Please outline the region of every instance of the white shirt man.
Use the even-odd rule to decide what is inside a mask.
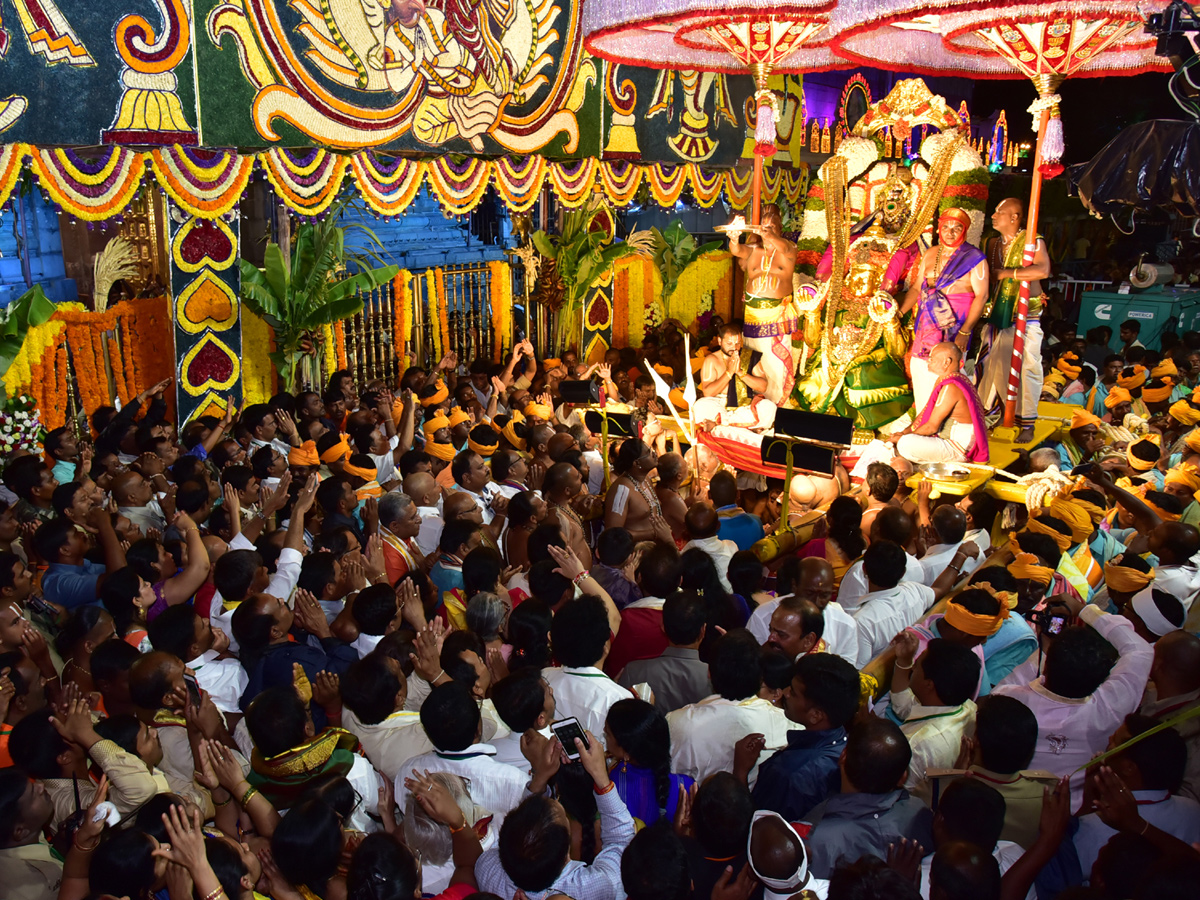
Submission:
[[[964,541],[956,543],[942,544],[936,544],[929,547],[924,555],[920,560],[923,570],[922,584],[931,587],[936,580],[945,570],[952,560],[955,554],[967,539],[964,536]],[[976,569],[984,558],[981,547],[981,555],[975,558],[969,558],[965,561],[961,570],[962,575],[968,575]]]
[[[823,608],[824,630],[822,639],[825,644],[825,652],[842,657],[857,668],[858,648],[857,626],[853,617],[845,611],[837,601],[831,601]],[[765,644],[769,634],[770,619],[784,597],[780,597],[758,606],[751,615],[746,627],[761,644]]]
[[[521,750],[520,743],[522,734],[510,731],[504,738],[495,739],[490,742],[496,751],[495,758],[497,762],[512,766],[526,773],[530,771],[531,767]],[[545,728],[535,729],[539,735],[548,739],[554,737],[548,724]]]
[[[417,506],[421,521],[420,530],[415,540],[423,556],[429,556],[437,552],[440,539],[444,524],[441,512],[437,506]]]
[[[403,782],[409,770],[449,772],[469,779],[472,800],[475,804],[491,811],[495,817],[492,826],[498,830],[508,812],[512,811],[528,794],[529,775],[515,767],[497,762],[495,758],[496,750],[491,744],[477,743],[458,751],[432,751],[409,760],[395,779],[395,794],[398,805],[404,807],[408,791]]]
[[[220,659],[217,651],[211,649],[185,664],[194,672],[199,686],[211,696],[216,707],[223,713],[241,714],[239,701],[248,684],[248,675],[238,659],[234,658]]]
[[[394,781],[401,775],[408,776],[412,767],[406,767],[408,761],[432,752],[433,747],[420,723],[419,713],[402,710],[394,712],[381,722],[376,724],[361,723],[349,708],[343,708],[342,727],[358,737],[368,760],[388,779]]]
[[[616,683],[600,669],[595,667],[557,667],[543,670],[543,677],[554,691],[557,718],[576,717],[583,729],[589,731],[603,743],[604,726],[609,708],[618,701],[635,697],[632,692]]]
[[[854,615],[868,591],[867,579],[863,569],[863,563],[861,558],[848,569],[841,583],[836,600],[847,613]],[[906,552],[906,569],[901,583],[914,582],[924,585],[924,568],[920,560]]]
[[[286,546],[281,551],[276,563],[276,571],[271,576],[267,586],[263,593],[279,598],[291,605],[291,597],[297,585],[304,556],[299,551]],[[219,591],[215,591],[210,605],[210,622],[213,628],[220,628],[229,638],[230,652],[237,652],[238,645],[232,631],[232,618],[234,610],[223,610],[224,601]],[[229,544],[229,550],[256,550],[255,546],[240,531]]]
[[[738,551],[738,546],[734,541],[722,539],[715,535],[705,538],[693,539],[683,547],[683,551],[694,548],[701,549],[712,558],[722,585],[726,591],[732,593],[732,588],[727,576],[728,568],[731,558]]]
[[[1138,806],[1138,813],[1144,821],[1188,844],[1200,841],[1200,804],[1188,797],[1171,795],[1167,790],[1134,790],[1132,795]],[[1102,821],[1095,812],[1078,817],[1079,827],[1073,838],[1080,865],[1086,880],[1100,850],[1117,832]]]
[[[894,587],[877,590],[864,595],[855,615],[858,637],[858,665],[865,665],[888,647],[893,637],[920,619],[927,609],[934,604],[936,598],[932,589],[916,581],[904,580]]]
[[[1034,756],[1028,768],[1046,770],[1060,777],[1071,775],[1072,807],[1077,808],[1082,799],[1084,772],[1079,770],[1097,753],[1105,750],[1110,735],[1124,722],[1124,717],[1138,709],[1147,683],[1154,654],[1153,647],[1135,633],[1132,623],[1122,616],[1106,614],[1094,605],[1086,605],[1077,617],[1113,645],[1119,657],[1108,678],[1090,695],[1084,698],[1067,698],[1051,692],[1037,673],[1035,660],[1018,666],[992,693],[1015,697],[1032,710],[1037,717],[1039,734]]]
[[[383,485],[391,481],[400,481],[400,475],[394,461],[393,451],[399,447],[399,435],[393,435],[389,440],[388,452],[381,454],[368,454],[375,464],[377,472],[376,479],[379,485]]]
[[[959,754],[963,736],[969,729],[973,731],[976,712],[976,704],[969,700],[957,706],[925,706],[918,702],[910,688],[900,692],[890,692],[891,710],[902,720],[901,729],[909,740],[913,754],[904,788],[913,792],[925,786],[928,770],[949,768],[953,766]]]
[[[671,739],[671,772],[689,776],[699,782],[719,771],[732,771],[734,760],[734,744],[750,733],[763,733],[766,744],[749,777],[749,784],[752,788],[757,780],[758,764],[787,744],[787,732],[800,727],[788,719],[784,710],[759,697],[751,697],[740,701],[728,700],[717,693],[697,703],[688,705],[667,715]]]

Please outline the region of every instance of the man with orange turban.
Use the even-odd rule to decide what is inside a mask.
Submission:
[[[1105,446],[1105,440],[1100,431],[1100,426],[1104,424],[1101,419],[1083,408],[1074,412],[1069,427],[1068,436],[1059,442],[1056,447],[1060,458],[1060,469],[1067,471],[1084,462],[1091,460],[1095,454]]]
[[[1121,425],[1126,417],[1132,410],[1133,398],[1129,390],[1118,385],[1114,385],[1109,390],[1107,395],[1104,399],[1103,403],[1107,411],[1104,415],[1104,421],[1117,425]]]
[[[968,348],[972,330],[982,314],[988,292],[988,264],[983,251],[965,241],[972,221],[964,210],[952,207],[943,211],[938,220],[938,245],[927,250],[922,257],[901,311],[902,315],[916,305],[911,367],[915,410],[923,410],[939,379],[929,371],[928,361],[931,352],[939,343],[954,342],[965,355]]]
[[[1040,236],[1028,236],[1024,228],[1025,218],[1023,200],[1010,196],[1001,201],[991,216],[991,222],[998,234],[985,245],[989,269],[991,292],[989,308],[981,335],[981,351],[975,367],[983,373],[979,383],[979,395],[990,415],[1000,416],[1005,404],[1012,361],[1018,298],[1023,280],[1028,282],[1028,305],[1020,383],[1016,403],[1017,421],[1021,429],[1017,442],[1025,443],[1032,439],[1043,378],[1041,354],[1043,336],[1040,319],[1046,300],[1041,281],[1050,276],[1050,262],[1045,242]],[[1033,264],[1024,265],[1024,252],[1031,237],[1034,247]]]

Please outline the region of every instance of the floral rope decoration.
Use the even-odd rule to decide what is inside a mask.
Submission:
[[[337,359],[334,347],[336,339],[332,324],[321,325],[322,341],[322,351],[323,373],[322,382],[327,382],[329,378],[337,368]]]
[[[494,361],[503,362],[506,349],[512,345],[512,308],[513,300],[511,267],[506,261],[488,261],[490,276],[490,300],[493,337],[492,356]]]
[[[348,369],[345,331],[343,321],[340,320],[335,322],[333,327],[334,337],[334,350],[336,355],[337,365],[338,369]]]
[[[409,270],[401,269],[393,279],[393,341],[395,353],[400,363],[400,372],[408,367],[407,345],[412,340],[413,298],[411,285],[413,276]]]
[[[54,202],[67,214],[86,221],[97,221],[114,217],[126,208],[138,190],[145,171],[145,155],[122,147],[113,146],[100,151],[108,156],[91,163],[70,149],[39,149],[31,155],[32,168],[40,184]]]
[[[612,346],[620,348],[627,346],[630,327],[629,316],[630,273],[628,267],[617,261],[612,297]]]
[[[450,350],[451,346],[448,316],[447,298],[445,288],[445,281],[444,268],[437,267],[433,270],[434,294],[437,308],[440,349],[439,353],[443,355]]]
[[[243,306],[241,310],[242,322],[242,371],[243,403],[247,405],[267,402],[273,394],[273,367],[269,357],[271,338],[271,330],[265,321]]]

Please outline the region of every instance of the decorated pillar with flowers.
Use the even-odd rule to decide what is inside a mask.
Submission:
[[[237,262],[239,246],[239,218],[236,208],[214,219],[193,216],[173,206],[169,220],[171,284],[173,301],[174,341],[178,419],[180,427],[199,415],[221,416],[231,400],[239,409],[242,405],[241,365],[242,347],[240,304],[240,276]]]

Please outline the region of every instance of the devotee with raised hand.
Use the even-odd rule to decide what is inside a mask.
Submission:
[[[1136,736],[1141,740],[1105,759],[1104,763],[1132,795],[1141,818],[1152,826],[1190,844],[1200,841],[1200,804],[1190,797],[1178,796],[1187,760],[1187,748],[1183,738],[1171,728],[1148,735],[1157,723],[1153,718],[1135,713],[1127,716],[1108,740],[1108,749],[1115,749]],[[1118,831],[1104,822],[1098,811],[1085,807],[1078,818],[1078,829],[1072,838],[1082,871],[1089,874],[1101,849]],[[1095,778],[1097,767],[1090,769],[1090,776]]]
[[[1153,647],[1135,633],[1132,624],[1122,616],[1106,614],[1096,607],[1064,595],[1051,607],[1077,620],[1083,627],[1064,627],[1058,635],[1043,633],[1041,639],[1047,646],[1039,675],[1036,657],[1016,669],[992,693],[1018,698],[1037,714],[1040,734],[1032,765],[1060,776],[1071,776],[1072,798],[1078,800],[1083,787],[1083,773],[1075,771],[1095,754],[1103,750],[1109,737],[1127,714],[1136,710],[1146,686],[1153,660]]]
[[[916,307],[911,365],[915,409],[924,410],[940,376],[931,371],[929,362],[933,348],[943,342],[954,342],[964,354],[968,348],[971,334],[983,311],[988,289],[988,264],[984,253],[966,241],[971,218],[963,210],[952,207],[942,211],[938,220],[938,245],[924,252],[900,312],[901,316]]]

